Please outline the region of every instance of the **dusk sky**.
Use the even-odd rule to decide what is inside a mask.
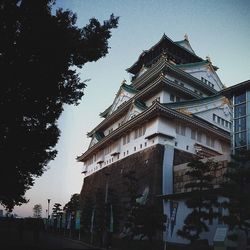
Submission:
[[[102,121],[98,114],[107,108],[113,101],[121,83],[125,78],[130,84],[130,76],[126,71],[138,58],[140,54],[158,42],[164,33],[174,41],[183,40],[186,33],[191,45],[196,54],[204,59],[209,56],[213,64],[219,67],[218,74],[221,80],[227,87],[246,80],[250,78],[250,1],[239,0],[235,1],[225,0],[208,1],[202,0],[129,0],[125,1],[115,0],[57,0],[57,6],[76,12],[78,17],[77,25],[80,27],[85,26],[90,18],[95,17],[101,22],[113,14],[120,17],[118,28],[112,31],[112,37],[109,41],[110,48],[108,56],[95,62],[86,64],[79,72],[82,79],[92,79],[87,84],[84,97],[78,106],[65,106],[65,110],[59,120],[59,125],[61,132],[61,136],[57,146],[58,154],[55,160],[49,163],[50,169],[37,179],[34,186],[27,192],[26,197],[31,201],[27,204],[15,208],[14,212],[20,216],[32,216],[32,209],[35,204],[41,203],[44,217],[47,207],[47,198],[51,199],[50,212],[54,203],[58,202],[64,205],[74,193],[80,193],[83,182],[82,165],[76,161],[76,157],[86,150],[90,141],[86,134]]]

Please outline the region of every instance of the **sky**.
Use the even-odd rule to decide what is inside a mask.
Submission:
[[[109,54],[96,62],[88,63],[79,71],[82,80],[89,79],[84,96],[78,106],[66,106],[58,122],[61,132],[61,136],[56,147],[58,154],[54,161],[49,162],[49,169],[40,178],[36,179],[34,186],[26,193],[29,203],[15,208],[13,212],[22,217],[34,215],[32,209],[35,204],[41,204],[43,209],[43,216],[46,216],[46,210],[48,206],[47,199],[51,199],[50,206],[50,213],[54,203],[66,204],[73,193],[80,193],[83,182],[82,164],[76,161],[76,157],[80,155],[87,150],[90,140],[86,134],[102,121],[99,114],[107,108],[113,101],[122,81],[126,79],[130,84],[130,76],[126,71],[138,58],[140,54],[158,42],[164,33],[174,41],[184,40],[184,34],[188,34],[189,41],[196,54],[204,59],[209,56],[213,64],[219,67],[218,74],[221,80],[227,87],[241,82],[250,79],[250,1],[246,0],[208,0],[126,0],[57,0],[56,8],[70,9],[78,15],[77,26],[81,27],[85,26],[90,18],[94,17],[101,21],[108,19],[112,13],[120,17],[118,28],[112,31],[112,37],[109,41]]]

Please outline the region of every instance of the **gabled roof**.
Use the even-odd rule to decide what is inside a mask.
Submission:
[[[186,59],[182,58],[182,59],[188,63],[189,62],[196,62],[203,61],[203,59],[199,57],[189,50],[182,46],[177,43],[174,42],[164,34],[160,40],[148,50],[144,50],[140,55],[137,61],[130,67],[126,70],[130,73],[135,74],[140,70],[142,66],[145,62],[143,61],[148,61],[151,59],[150,58],[159,56],[164,51],[168,54],[172,47],[173,48],[171,52],[169,53],[174,56],[174,51],[178,50],[183,52],[181,53],[186,56]],[[156,53],[157,49],[159,49],[158,54]],[[176,55],[175,55],[176,57],[180,57]]]
[[[206,103],[210,101],[212,101],[216,99],[223,98],[221,95],[222,94],[217,93],[217,94],[211,96],[199,98],[200,99],[195,99],[184,101],[176,102],[166,103],[162,104],[170,108],[176,108],[185,106],[186,108],[189,105],[201,104]]]
[[[183,40],[174,42],[174,43],[179,45],[183,47],[185,49],[186,49],[192,53],[195,54],[195,53],[190,44],[188,40],[186,39]]]
[[[125,83],[123,83],[120,87],[116,95],[120,95],[119,94],[123,88],[124,91],[125,89],[125,91],[130,93],[135,94],[139,91],[137,90],[131,85],[129,85]],[[111,105],[104,111],[99,114],[102,117],[106,118],[110,111],[113,105],[113,104]]]
[[[216,67],[218,66],[211,65],[213,64],[207,60],[204,60],[204,61],[192,63],[181,64],[175,65],[176,67],[181,68],[190,68],[202,66],[211,66],[215,71],[220,68]]]

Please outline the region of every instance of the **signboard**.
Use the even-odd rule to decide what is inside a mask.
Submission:
[[[224,242],[226,238],[228,229],[224,227],[225,228],[217,228],[215,234],[213,241],[216,242]]]
[[[75,229],[79,230],[80,228],[80,224],[81,210],[77,210],[76,212],[75,223]]]

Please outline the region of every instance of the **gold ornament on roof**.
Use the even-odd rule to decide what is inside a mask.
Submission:
[[[189,41],[187,33],[184,35],[184,40],[185,40]]]
[[[191,116],[192,114],[193,113],[186,108],[180,108],[176,110],[179,111],[181,113]]]
[[[222,102],[221,106],[226,105],[224,104],[230,105],[230,100],[225,97],[222,98]]]
[[[211,58],[208,56],[206,56],[206,60],[211,63]]]
[[[121,85],[125,84],[126,82],[125,78],[121,83]]]

